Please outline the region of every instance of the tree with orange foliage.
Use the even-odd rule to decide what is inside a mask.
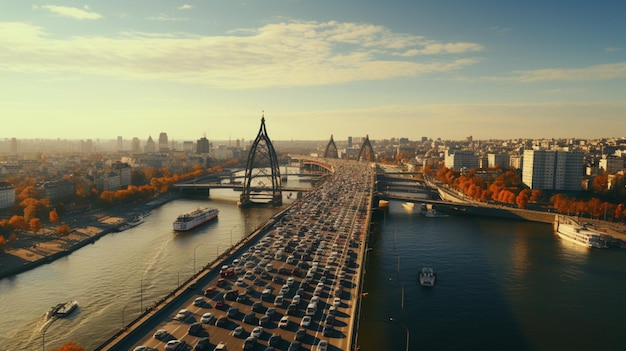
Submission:
[[[73,341],[68,341],[59,348],[57,349],[53,349],[50,351],[83,351],[85,350],[83,346],[80,345]]]
[[[69,234],[70,230],[70,229],[69,225],[65,224],[62,225],[56,228],[56,233],[60,235],[65,235]]]
[[[531,191],[530,200],[531,202],[535,202],[539,200],[540,197],[541,199],[542,194],[542,190],[538,189],[535,189]]]
[[[592,184],[592,187],[595,193],[604,193],[608,192],[608,175],[605,173],[594,177]]]
[[[109,205],[113,204],[113,203],[115,196],[115,192],[107,190],[104,190],[100,195],[100,199],[104,202]]]
[[[13,215],[9,220],[9,225],[15,229],[24,230],[28,229],[27,228],[27,224],[23,216]]]
[[[29,228],[35,233],[39,232],[41,230],[42,226],[42,224],[39,218],[32,218],[29,222]]]
[[[2,235],[0,235],[0,250],[2,250],[3,251],[6,244],[6,240],[4,236]]]
[[[526,189],[525,189],[520,192],[516,198],[516,203],[519,209],[525,209],[527,206],[530,198],[529,195],[530,191]]]
[[[52,224],[56,224],[58,222],[59,218],[59,216],[56,210],[57,209],[53,209],[49,214],[49,219]]]

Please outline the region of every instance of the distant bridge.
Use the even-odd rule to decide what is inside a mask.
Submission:
[[[232,189],[235,191],[243,191],[244,185],[241,183],[210,183],[180,183],[172,185],[174,188],[178,188],[182,191],[188,190],[189,191],[200,191],[214,189]],[[281,186],[281,190],[285,191],[298,192],[307,192],[313,190],[313,188],[296,187],[286,186]],[[272,187],[258,186],[251,186],[250,189],[252,191],[266,191]]]

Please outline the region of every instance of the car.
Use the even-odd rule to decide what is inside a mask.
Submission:
[[[328,314],[334,316],[336,314],[337,308],[334,306],[330,306],[328,310]]]
[[[316,349],[316,351],[327,351],[328,345],[328,341],[326,340],[322,340],[317,344]]]
[[[270,322],[270,317],[267,315],[265,315],[260,318],[259,319],[259,326],[268,326]]]
[[[188,329],[188,334],[192,335],[197,336],[201,335],[204,331],[204,328],[202,327],[202,323],[200,323],[196,322],[196,323],[191,324]]]
[[[253,348],[256,343],[257,339],[257,337],[249,336],[244,342],[242,346],[242,349],[245,350],[249,350]]]
[[[195,307],[196,306],[203,306],[205,304],[205,300],[201,297],[199,297],[195,299],[193,303]]]
[[[184,341],[178,340],[174,339],[176,340],[171,340],[166,343],[164,350],[167,351],[178,351],[183,349],[184,347],[185,349],[186,344]]]
[[[141,345],[143,346],[138,346],[133,349],[133,351],[158,351],[158,349]]]
[[[333,301],[333,306],[336,307],[340,307],[341,303],[341,299],[339,297],[335,297]]]
[[[247,294],[251,294],[254,290],[255,289],[251,286],[247,286],[245,289],[245,293]]]
[[[222,342],[219,342],[214,349],[214,351],[225,351],[227,346],[226,343]]]
[[[265,314],[270,317],[274,315],[276,311],[276,309],[271,307],[267,309]]]
[[[204,296],[206,296],[208,297],[213,295],[216,291],[215,287],[211,286],[213,287],[208,287],[204,292]]]
[[[326,336],[330,336],[332,335],[334,331],[334,327],[331,325],[326,325],[323,329],[323,335]]]
[[[228,300],[235,300],[239,294],[239,293],[237,290],[231,289],[224,294],[224,298]]]
[[[208,312],[206,313],[204,313],[201,317],[201,323],[208,324],[212,324],[215,319],[215,318],[212,313]]]
[[[297,305],[293,303],[291,303],[287,308],[286,312],[287,312],[288,315],[292,315],[296,313],[297,309]]]
[[[255,278],[253,282],[254,285],[261,286],[265,286],[267,283],[263,280],[259,278]]]
[[[210,346],[209,338],[207,337],[201,337],[203,338],[199,338],[192,350],[195,351],[209,351],[209,344]]]
[[[328,325],[334,325],[335,317],[334,315],[327,315],[325,320],[325,324]]]
[[[293,277],[289,277],[287,280],[287,285],[291,287],[294,283],[295,281]]]
[[[235,318],[238,314],[239,312],[239,308],[235,307],[230,307],[227,312],[227,316],[231,318]]]
[[[287,351],[299,351],[301,347],[301,342],[297,340],[295,340],[290,343],[290,344]]]
[[[228,317],[224,316],[221,316],[216,320],[216,324],[215,325],[219,327],[225,327],[229,320]]]
[[[163,329],[158,329],[153,335],[154,338],[162,341],[168,338],[170,334],[169,333],[167,330]]]
[[[284,299],[283,295],[277,295],[274,301],[274,306],[282,307],[284,300]]]
[[[294,340],[298,341],[302,341],[305,338],[306,334],[306,330],[302,328],[301,328],[297,330],[294,336]]]
[[[184,320],[191,314],[189,310],[185,309],[181,309],[175,316],[174,319],[182,321],[183,320]]]
[[[251,333],[251,336],[258,338],[262,335],[264,330],[263,327],[259,327],[261,326],[254,328]]]
[[[287,316],[282,316],[280,320],[278,326],[281,328],[287,328],[289,324],[289,317]]]
[[[243,317],[242,321],[245,323],[252,324],[254,321],[255,317],[255,313],[253,312],[249,312]]]
[[[223,299],[219,299],[215,301],[214,307],[218,309],[224,306],[225,304]]]
[[[292,303],[297,305],[298,304],[299,304],[301,300],[301,296],[299,295],[295,295],[292,300]]]
[[[252,306],[252,311],[257,312],[261,312],[263,308],[263,306],[262,302],[258,301],[256,302],[254,302]]]
[[[236,285],[243,287],[244,285],[245,287],[245,282],[243,278],[239,278],[238,280],[237,278]]]
[[[223,278],[219,278],[216,282],[216,286],[219,287],[221,287],[225,285],[226,284],[226,280]]]
[[[240,293],[237,297],[236,302],[244,302],[248,300],[246,299],[248,299],[246,294],[244,293]]]
[[[268,343],[268,345],[273,347],[278,345],[280,343],[281,339],[280,335],[279,335],[275,333],[269,338]]]
[[[290,288],[289,286],[285,284],[281,287],[280,294],[283,295],[287,294],[289,292]]]
[[[231,333],[234,337],[242,337],[245,332],[245,329],[241,326],[239,326],[235,328]]]
[[[309,327],[311,323],[311,316],[304,316],[301,321],[300,326],[303,327]]]

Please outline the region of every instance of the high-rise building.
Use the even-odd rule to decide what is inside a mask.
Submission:
[[[169,146],[167,133],[163,132],[161,132],[159,136],[158,147],[158,149],[160,152],[169,150]]]
[[[509,168],[510,164],[510,156],[508,153],[502,152],[504,153],[490,153],[487,155],[488,159],[488,167],[494,167],[498,166],[502,168],[502,169],[506,169]]]
[[[123,137],[121,136],[117,136],[117,151],[119,152],[123,151]]]
[[[152,153],[156,151],[156,147],[155,143],[151,137],[150,135],[145,146],[145,152],[148,153]]]
[[[599,160],[599,168],[604,172],[610,174],[614,174],[624,169],[625,165],[624,159],[619,157],[613,156],[602,155],[602,159]]]
[[[551,190],[576,191],[581,190],[582,179],[583,175],[583,153],[576,151],[534,150],[524,150],[523,162],[522,179],[523,183],[532,189]]]
[[[209,142],[207,138],[205,137],[201,137],[203,138],[198,139],[196,145],[196,153],[199,154],[209,154],[210,151],[209,146]]]
[[[134,136],[131,142],[131,153],[136,154],[140,153],[140,142],[139,138],[135,137]]]
[[[10,142],[10,153],[15,154],[17,154],[18,148],[18,143],[16,138],[12,138]]]

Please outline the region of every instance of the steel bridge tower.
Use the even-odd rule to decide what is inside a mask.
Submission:
[[[335,158],[335,159],[339,158],[337,148],[333,138],[333,136],[331,133],[331,137],[329,142],[327,145],[326,150],[325,148],[324,158]]]
[[[266,131],[264,115],[262,115],[260,128],[257,136],[250,149],[247,161],[242,193],[240,196],[239,206],[246,207],[256,204],[268,204],[276,206],[282,205],[282,200],[281,179],[278,159],[275,151]]]
[[[364,160],[371,162],[375,161],[375,155],[373,149],[369,140],[369,135],[366,135],[366,137],[362,145],[359,153],[358,158],[359,161]]]

